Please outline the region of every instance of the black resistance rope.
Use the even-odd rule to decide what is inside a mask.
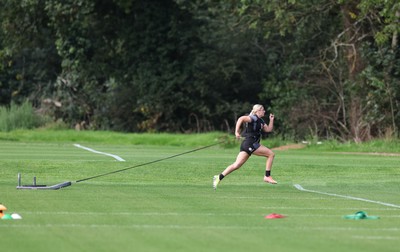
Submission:
[[[125,171],[131,169],[147,165],[151,164],[165,160],[173,158],[179,156],[194,152],[211,147],[217,145],[224,143],[226,141],[222,141],[217,143],[216,143],[206,146],[205,146],[195,149],[185,152],[177,154],[167,157],[152,161],[149,162],[136,165],[122,169],[110,172],[109,172],[86,178],[75,181],[77,183],[100,177],[116,173]]]

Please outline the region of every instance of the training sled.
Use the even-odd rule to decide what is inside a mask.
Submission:
[[[45,185],[40,185],[36,184],[36,177],[33,178],[33,184],[31,185],[21,185],[21,175],[19,172],[18,177],[18,186],[15,188],[19,189],[23,189],[40,190],[55,190],[70,186],[73,184],[69,181],[61,183],[54,185],[49,186]]]

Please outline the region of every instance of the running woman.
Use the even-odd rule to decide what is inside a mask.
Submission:
[[[278,184],[271,176],[271,170],[275,154],[268,148],[260,144],[262,132],[271,132],[273,129],[274,116],[271,112],[269,116],[269,124],[266,124],[262,118],[265,114],[264,107],[259,104],[254,105],[250,115],[246,116],[241,116],[237,121],[235,129],[235,135],[237,139],[241,138],[240,130],[243,123],[245,124],[244,141],[241,143],[240,150],[235,162],[227,167],[222,173],[213,177],[213,187],[215,191],[218,185],[223,178],[232,172],[240,168],[249,158],[253,154],[266,157],[266,169],[264,178],[264,182],[274,184]]]

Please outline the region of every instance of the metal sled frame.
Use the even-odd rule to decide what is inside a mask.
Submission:
[[[72,182],[69,181],[53,185],[49,186],[45,185],[37,185],[36,182],[36,177],[33,178],[33,184],[31,185],[21,185],[21,175],[19,172],[18,177],[18,186],[15,188],[19,189],[23,189],[38,190],[57,190],[62,188],[67,187],[72,185]]]

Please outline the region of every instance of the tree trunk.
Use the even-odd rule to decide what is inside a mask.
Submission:
[[[355,88],[348,88],[349,95],[348,96],[350,100],[347,102],[347,106],[350,106],[348,116],[351,138],[353,138],[356,143],[370,138],[370,132],[368,124],[365,123],[363,119],[363,105],[362,98],[357,90],[362,90],[361,83],[357,78],[360,72],[365,68],[359,51],[358,38],[363,35],[356,29],[355,23],[356,19],[351,16],[355,16],[357,11],[356,8],[358,1],[353,1],[355,2],[342,5],[341,9],[343,17],[343,23],[345,32],[344,41],[342,44],[345,47],[344,52],[347,63],[348,71],[348,78],[350,85],[355,85]]]

